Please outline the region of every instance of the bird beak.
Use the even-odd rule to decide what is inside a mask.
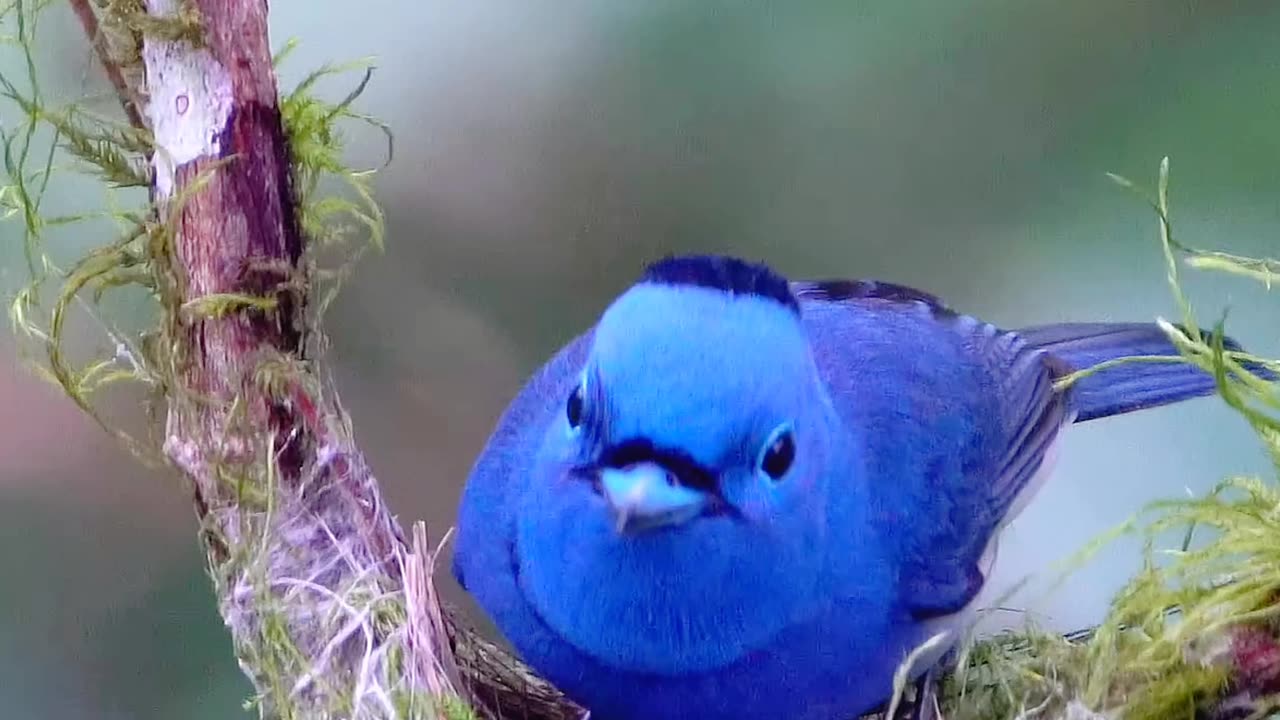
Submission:
[[[616,531],[620,534],[633,534],[641,531],[681,524],[699,515],[706,506],[708,499],[705,493],[679,484],[669,470],[656,463],[643,462],[620,469],[606,468],[600,472],[600,485],[614,515]]]

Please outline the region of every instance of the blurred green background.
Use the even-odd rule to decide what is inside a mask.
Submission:
[[[1280,249],[1280,4],[1265,1],[897,0],[789,3],[654,0],[276,1],[272,8],[273,43],[303,41],[281,73],[284,89],[320,63],[376,54],[380,68],[360,105],[397,131],[396,159],[376,185],[388,216],[389,252],[367,260],[329,318],[339,381],[363,443],[402,521],[426,519],[437,537],[448,527],[462,479],[496,417],[528,372],[585,324],[655,256],[668,251],[725,251],[769,261],[791,276],[870,276],[928,288],[960,308],[1005,326],[1070,319],[1145,319],[1174,313],[1150,215],[1138,201],[1104,180],[1105,170],[1151,182],[1161,155],[1172,156],[1176,229],[1192,244],[1260,255]],[[64,400],[18,365],[7,337],[0,339],[0,718],[135,719],[236,718],[249,687],[240,679],[202,571],[187,493],[173,477],[144,471]],[[1225,474],[1265,472],[1267,463],[1244,423],[1214,399],[1077,428],[1068,434],[1056,477],[1005,537],[991,597],[1029,574],[1045,580],[1053,563],[1155,497],[1203,491]],[[1053,628],[1074,629],[1100,618],[1108,598],[1140,561],[1137,543],[1123,541],[1052,594],[1034,588],[1008,603]],[[1276,297],[1244,282],[1192,275],[1187,282],[1207,322],[1231,308],[1231,332],[1262,353],[1280,353]],[[48,17],[41,55],[49,93],[64,100],[106,90],[67,9],[56,2]],[[22,280],[17,224],[0,224],[0,289],[11,294]],[[384,151],[378,133],[352,130],[351,162],[374,166]],[[67,183],[51,201],[71,206],[101,202],[92,184]],[[83,229],[59,239],[68,254],[103,239]],[[335,100],[356,80],[348,76],[324,86]],[[1020,623],[1021,612],[997,615],[996,624]],[[6,50],[0,73],[18,69]]]

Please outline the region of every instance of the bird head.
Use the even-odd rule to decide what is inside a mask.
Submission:
[[[825,546],[827,484],[832,468],[848,466],[838,420],[820,380],[796,302],[785,280],[763,267],[725,258],[685,257],[660,262],[608,308],[595,328],[590,352],[546,435],[519,511],[516,550],[522,589],[546,623],[571,643],[606,664],[647,672],[688,672],[724,666],[761,645],[818,604]]]

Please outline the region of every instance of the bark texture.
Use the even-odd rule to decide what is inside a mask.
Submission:
[[[221,609],[244,669],[257,688],[264,717],[403,717],[404,708],[450,692],[454,669],[430,584],[429,554],[420,542],[410,554],[402,531],[386,507],[330,384],[308,355],[305,246],[296,221],[289,160],[268,41],[267,6],[262,0],[198,0],[195,4],[206,30],[203,48],[182,40],[146,39],[142,48],[147,80],[146,119],[155,136],[153,197],[161,217],[168,217],[174,300],[167,312],[169,349],[177,387],[168,389],[165,453],[189,477]],[[150,0],[148,10],[159,17],[178,11],[175,2]],[[406,567],[413,567],[419,591],[406,598],[403,589]]]

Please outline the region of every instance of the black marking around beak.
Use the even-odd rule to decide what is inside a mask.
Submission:
[[[621,469],[644,462],[652,462],[666,469],[677,484],[716,496],[720,494],[720,488],[716,475],[682,451],[655,446],[648,438],[635,438],[606,448],[602,454],[599,463],[603,467]]]
[[[594,464],[573,468],[572,474],[592,483],[597,493],[602,492],[599,483],[599,468],[623,469],[644,462],[654,463],[666,469],[676,484],[706,493],[710,500],[707,507],[709,513],[736,517],[741,514],[725,498],[717,475],[683,451],[657,446],[647,438],[635,438],[607,446]]]

